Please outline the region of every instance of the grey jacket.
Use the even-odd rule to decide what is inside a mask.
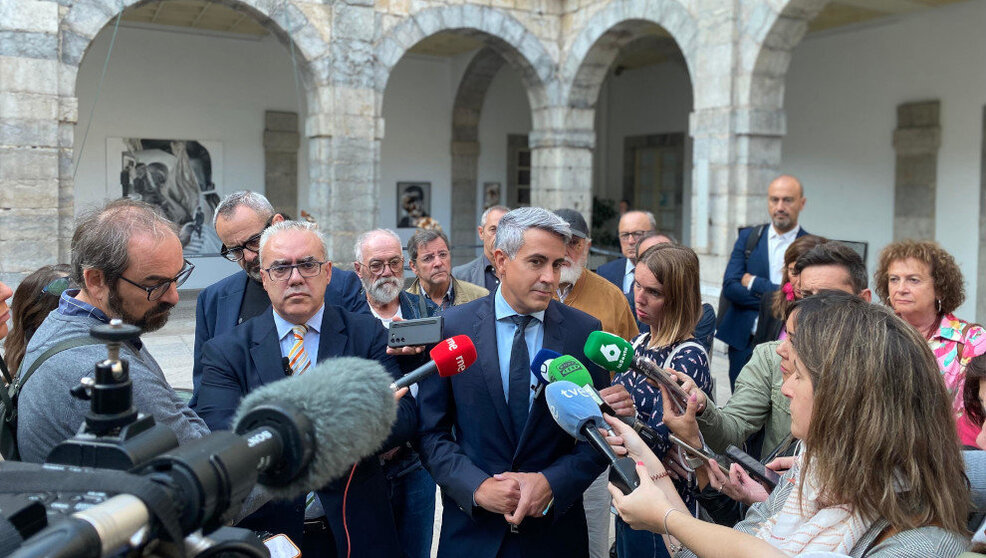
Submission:
[[[89,403],[72,397],[68,391],[77,385],[82,377],[94,377],[94,364],[107,358],[105,345],[89,345],[66,350],[53,356],[43,363],[25,383],[18,402],[18,448],[22,461],[42,463],[54,446],[77,433],[89,408]],[[153,416],[156,422],[170,427],[176,434],[180,443],[207,435],[210,431],[206,425],[179,397],[168,383],[159,365],[144,347],[137,354],[125,343],[120,355],[129,361],[129,372],[133,385],[133,403],[139,411]],[[91,327],[102,322],[88,316],[66,316],[54,310],[45,320],[29,342],[22,366],[24,370],[46,350],[62,340],[87,335]]]
[[[457,279],[468,282],[481,287],[485,287],[484,255],[480,256],[471,261],[459,266],[453,267],[452,274]]]
[[[930,526],[898,532],[876,545],[872,544],[889,525],[886,520],[880,519],[875,522],[860,539],[849,555],[854,558],[954,558],[966,550],[969,543],[968,539],[937,527]],[[784,474],[781,481],[765,502],[756,503],[750,509],[745,518],[734,527],[738,531],[748,534],[754,535],[761,525],[771,517],[781,511],[788,497],[796,485],[788,480],[793,478],[797,471],[797,465]],[[697,556],[689,550],[685,549],[675,554],[675,558],[692,558]]]

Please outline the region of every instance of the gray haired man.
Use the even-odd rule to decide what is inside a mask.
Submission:
[[[418,229],[408,241],[407,248],[410,266],[416,277],[407,288],[407,292],[429,298],[443,311],[452,306],[466,303],[489,294],[488,290],[480,286],[453,277],[450,272],[450,255],[448,238],[441,230]]]
[[[483,245],[483,254],[468,263],[453,268],[452,275],[457,278],[486,288],[490,292],[494,291],[500,282],[493,264],[494,244],[499,221],[510,209],[504,206],[496,205],[485,210],[481,217],[477,231],[479,238]]]

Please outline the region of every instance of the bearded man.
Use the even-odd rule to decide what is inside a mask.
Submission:
[[[82,344],[56,352],[41,364],[22,388],[18,405],[18,447],[22,461],[43,462],[55,445],[76,434],[89,409],[89,402],[70,397],[69,390],[79,385],[80,378],[93,378],[95,363],[106,359],[106,348],[101,344],[86,343],[90,328],[117,318],[148,333],[162,328],[179,299],[177,288],[190,276],[194,266],[184,259],[176,227],[145,202],[121,199],[80,217],[72,241],[72,282],[82,288],[63,291],[57,309],[49,314],[28,344],[22,363],[24,371],[44,353],[67,341],[79,340]],[[133,386],[133,404],[139,410],[172,429],[181,443],[209,434],[208,427],[171,388],[158,364],[138,338],[122,344],[121,357],[129,360],[129,373]]]
[[[425,296],[425,315],[421,314],[419,297],[403,290],[404,261],[400,237],[394,231],[387,229],[375,229],[362,234],[357,238],[354,250],[355,259],[353,263],[354,269],[362,284],[366,299],[372,313],[376,317],[388,328],[391,322],[431,316],[438,307]]]

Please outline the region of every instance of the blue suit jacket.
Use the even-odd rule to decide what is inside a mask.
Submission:
[[[604,468],[605,461],[586,442],[577,442],[557,425],[551,416],[542,393],[534,401],[529,418],[520,439],[515,441],[502,385],[496,345],[494,299],[491,295],[445,311],[445,337],[466,334],[474,341],[478,355],[477,361],[462,373],[448,378],[433,376],[419,384],[420,450],[422,460],[442,490],[444,508],[439,557],[495,558],[504,537],[519,537],[524,555],[543,557],[583,557],[587,555],[587,538],[582,494]],[[550,484],[554,499],[553,509],[543,518],[525,518],[516,535],[508,533],[508,525],[502,516],[473,506],[474,491],[491,475],[505,471],[542,472]],[[543,347],[575,356],[590,370],[597,390],[609,385],[608,375],[585,358],[583,348],[588,335],[601,327],[598,319],[552,300],[545,313]]]
[[[597,267],[596,273],[603,277],[618,287],[622,292],[623,288],[623,281],[625,273],[627,258],[622,257]]]
[[[272,313],[268,311],[207,342],[203,349],[201,382],[193,409],[214,430],[228,429],[233,415],[242,397],[256,388],[285,378],[281,352]],[[390,505],[387,482],[377,457],[371,456],[359,462],[349,489],[346,518],[354,556],[400,556],[401,549]],[[316,363],[336,356],[355,356],[380,361],[396,379],[402,374],[395,358],[386,354],[386,333],[379,321],[371,316],[353,313],[325,304]],[[289,502],[271,502],[240,523],[244,527],[288,535],[294,541],[301,541],[304,516],[304,496]],[[341,556],[347,554],[341,512],[346,478],[332,482],[318,492]],[[397,419],[389,438],[382,447],[388,449],[412,439],[417,431],[417,411],[414,399],[408,395],[400,400]]]
[[[205,343],[215,337],[230,331],[237,325],[245,289],[249,276],[242,270],[217,282],[203,290],[198,295],[196,309],[196,324],[194,344],[193,387],[198,391],[202,370],[201,366],[202,350]],[[338,306],[351,312],[362,313],[369,313],[369,308],[364,297],[360,295],[361,283],[355,272],[333,268],[331,281],[326,290],[325,298],[326,304]]]
[[[743,349],[750,344],[753,323],[757,316],[762,296],[780,287],[770,282],[768,243],[769,229],[765,229],[747,261],[745,254],[747,240],[756,227],[748,227],[740,230],[724,274],[721,296],[726,296],[732,304],[724,315],[715,336],[735,349]],[[756,276],[750,289],[743,286],[741,281],[745,272]],[[808,234],[802,227],[798,233],[798,237]]]

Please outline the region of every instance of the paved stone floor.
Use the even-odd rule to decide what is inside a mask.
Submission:
[[[148,349],[161,366],[172,386],[179,389],[192,389],[192,374],[195,321],[194,317],[195,305],[195,293],[183,293],[179,306],[174,309],[167,325],[159,331],[147,335],[142,338]],[[712,371],[716,386],[716,400],[724,403],[729,397],[728,362],[724,352],[716,350],[712,360]],[[436,555],[438,538],[441,525],[441,504],[439,498],[437,508],[432,556]],[[610,539],[616,535],[611,522],[610,531]]]

